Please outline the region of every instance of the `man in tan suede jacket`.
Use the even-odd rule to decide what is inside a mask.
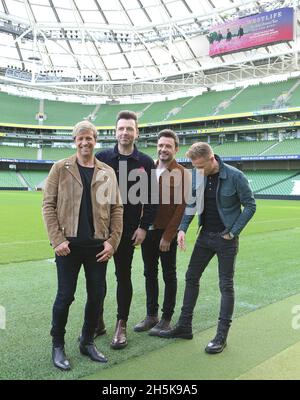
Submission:
[[[121,237],[123,225],[123,211],[116,177],[112,168],[96,159],[94,153],[97,136],[96,126],[87,121],[83,121],[74,126],[73,133],[77,153],[72,157],[56,162],[51,169],[46,183],[43,204],[43,216],[51,244],[54,249],[57,269],[58,289],[53,308],[53,314],[51,334],[53,339],[52,359],[54,366],[62,370],[70,370],[70,364],[65,354],[64,347],[65,328],[67,323],[69,308],[74,299],[78,276],[82,263],[85,271],[87,294],[84,321],[79,348],[81,353],[98,362],[107,362],[105,356],[98,351],[93,340],[94,332],[97,324],[100,307],[105,293],[105,279],[107,262],[117,249]]]

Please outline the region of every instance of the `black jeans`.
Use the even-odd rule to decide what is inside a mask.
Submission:
[[[218,260],[219,284],[221,295],[221,302],[219,315],[219,319],[228,324],[231,322],[234,306],[234,284],[233,280],[236,256],[238,252],[238,237],[231,240],[223,239],[220,233],[202,232],[197,239],[189,264],[186,276],[186,283],[183,304],[179,321],[179,325],[185,326],[191,329],[194,308],[196,304],[199,292],[199,282],[202,274],[213,256],[217,254]]]
[[[131,239],[133,232],[131,235],[125,232],[122,236],[117,250],[114,255],[115,271],[117,282],[117,320],[121,319],[127,321],[129,314],[133,291],[131,278],[132,262],[135,248]],[[103,304],[106,293],[106,284],[105,286],[105,292],[102,303],[100,307],[100,314],[103,314],[104,304]]]
[[[158,300],[159,293],[158,274],[158,263],[160,257],[162,268],[163,278],[165,285],[164,298],[162,310],[162,318],[165,319],[170,320],[174,312],[176,300],[177,287],[176,264],[177,242],[177,238],[174,238],[170,246],[170,250],[167,252],[160,252],[159,247],[160,241],[164,231],[159,229],[148,231],[145,239],[142,245],[142,253],[144,264],[144,274],[146,281],[147,313],[148,316],[157,316],[159,307]]]
[[[123,235],[117,250],[114,255],[115,271],[117,282],[117,320],[121,319],[127,321],[129,314],[132,297],[133,290],[132,286],[131,273],[133,256],[135,248],[132,241],[130,236]]]
[[[84,267],[86,281],[87,299],[85,310],[84,322],[82,330],[82,341],[85,343],[93,342],[93,337],[98,321],[99,312],[105,291],[105,282],[107,262],[101,263],[96,261],[96,254],[103,250],[103,246],[95,247],[83,247],[69,245],[71,252],[66,256],[56,256],[57,273],[58,283],[58,289],[55,301],[53,307],[53,314],[51,334],[53,338],[53,345],[56,347],[64,345],[65,328],[67,323],[69,308],[74,299],[77,283],[78,276],[82,263]]]

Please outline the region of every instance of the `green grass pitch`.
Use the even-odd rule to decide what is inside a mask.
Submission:
[[[145,316],[145,294],[142,259],[139,248],[135,252],[133,274],[134,296],[128,326],[128,347],[121,351],[111,350],[109,346],[114,329],[116,312],[114,265],[110,262],[107,275],[108,293],[105,304],[105,318],[108,334],[95,342],[101,350],[110,360],[105,366],[94,363],[79,354],[77,338],[81,328],[85,298],[84,278],[81,270],[75,301],[70,308],[66,339],[66,350],[73,368],[71,372],[66,374],[53,368],[51,361],[51,339],[49,335],[51,319],[51,310],[56,290],[56,270],[53,261],[53,253],[46,236],[41,214],[42,194],[35,192],[0,192],[0,268],[1,272],[0,303],[6,310],[6,329],[0,329],[0,344],[1,350],[0,379],[75,379],[94,374],[105,370],[106,378],[115,365],[149,355],[160,348],[166,351],[174,342],[132,332],[132,326]],[[288,297],[299,292],[300,201],[259,200],[256,214],[240,237],[240,249],[237,261],[235,281],[236,285],[236,298],[235,317],[241,316]],[[200,294],[194,316],[194,332],[201,332],[215,325],[217,320],[219,304],[219,296],[216,259],[208,267],[201,282]],[[178,252],[178,296],[174,323],[177,319],[181,308],[184,285],[184,277],[195,239],[197,229],[196,218],[189,230],[187,252]],[[163,288],[161,275],[160,277],[161,288]]]

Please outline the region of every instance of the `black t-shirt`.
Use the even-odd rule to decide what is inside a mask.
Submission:
[[[77,237],[68,239],[72,244],[88,246],[96,246],[100,245],[103,241],[94,238],[93,212],[92,208],[91,193],[91,184],[94,172],[94,168],[80,166],[77,162],[77,164],[80,174],[83,187],[83,191],[80,208],[78,224]]]
[[[151,185],[151,172],[155,170],[154,162],[149,156],[137,150],[136,146],[134,146],[134,150],[132,154],[128,155],[119,154],[118,145],[117,143],[114,148],[102,151],[96,154],[97,159],[105,163],[114,169],[119,184],[120,192],[123,203],[123,236],[130,237],[139,226],[143,229],[147,230],[154,220],[157,212],[158,206],[157,204],[151,204],[153,185]],[[147,175],[148,183],[148,200],[143,205],[141,201],[137,204],[132,204],[128,197],[128,195],[132,187],[138,182],[139,178],[128,180],[129,174],[134,170],[139,170],[142,174],[144,170]],[[139,191],[135,192],[137,197],[139,196]],[[123,164],[119,165],[122,160]]]
[[[221,219],[217,208],[216,199],[216,195],[217,187],[218,183],[219,173],[207,176],[207,181],[204,193],[204,208],[202,216],[203,220],[203,230],[210,232],[221,232],[225,230],[225,227]]]

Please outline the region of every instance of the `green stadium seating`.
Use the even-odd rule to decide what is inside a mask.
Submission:
[[[276,141],[250,141],[248,142],[226,142],[223,144],[214,146],[214,151],[220,156],[254,156],[260,154],[273,145],[277,143]]]
[[[180,112],[182,105],[188,101],[191,97],[183,98],[174,100],[155,102],[150,105],[139,119],[139,123],[147,123],[152,124],[150,123],[169,120],[175,120],[181,117],[179,116]]]
[[[95,105],[85,105],[78,103],[72,103],[56,101],[44,100],[44,111],[47,117],[44,121],[43,125],[58,126],[74,126],[78,122],[84,119],[90,115],[95,108]]]
[[[184,119],[201,117],[214,115],[217,108],[221,103],[228,100],[235,95],[239,91],[236,89],[232,90],[224,91],[215,92],[217,91],[204,92],[202,95],[194,97],[192,101],[191,101],[185,106],[181,110],[174,118],[168,118],[171,119]],[[225,111],[219,112],[222,114],[227,113],[227,110],[223,110]]]
[[[60,148],[48,147],[44,147],[42,150],[42,156],[43,160],[53,160],[55,161],[66,158],[76,153],[76,149],[70,148]]]
[[[15,171],[4,171],[0,170],[0,188],[19,188],[24,187],[24,186],[19,179],[18,176]]]
[[[7,93],[0,92],[0,123],[32,124],[37,124],[35,117],[39,110],[39,100],[31,98],[26,97],[21,97],[7,94]]]
[[[95,119],[93,123],[98,126],[115,126],[116,121],[116,117],[119,112],[123,110],[128,110],[133,111],[137,113],[142,113],[145,108],[146,108],[148,104],[140,103],[136,104],[131,104],[111,105],[105,104],[101,105],[98,111]]]
[[[25,159],[37,159],[37,148],[32,147],[10,146],[4,146],[0,145],[0,158]]]
[[[291,155],[300,154],[300,139],[287,139],[279,143],[278,141],[277,141],[275,146],[274,146],[265,152],[264,155]]]
[[[48,174],[48,172],[46,171],[37,171],[21,170],[23,171],[19,171],[19,172],[27,183],[30,188],[35,189],[47,178]]]
[[[287,81],[275,82],[266,84],[262,84],[251,86],[249,86],[237,96],[229,106],[221,114],[231,114],[244,112],[255,111],[263,109],[272,109],[277,99],[280,95],[289,91],[292,86],[296,83],[297,79],[291,79]]]
[[[289,181],[298,171],[278,170],[260,170],[258,171],[245,171],[245,175],[246,175],[249,181],[250,185],[252,189],[255,193],[263,193],[262,190],[269,190],[265,188],[270,188],[276,185],[281,182]],[[281,194],[291,194],[286,192]]]
[[[289,178],[282,182],[275,184],[272,186],[264,189],[257,192],[258,194],[269,195],[295,195],[300,196],[300,174],[299,172],[297,176],[293,176]]]
[[[203,117],[211,117],[215,115],[222,115],[256,111],[258,110],[300,105],[300,86],[296,87],[287,100],[287,104],[277,105],[278,96],[287,95],[290,89],[298,82],[297,78],[285,81],[249,86],[243,90],[239,88],[225,91],[210,91],[194,97],[188,97],[151,103],[125,104],[103,104],[99,105],[93,104],[84,104],[67,102],[44,100],[44,107],[45,119],[42,125],[49,126],[65,126],[72,127],[78,122],[92,115],[94,116],[93,122],[98,126],[114,126],[117,113],[125,109],[132,110],[138,113],[140,124],[151,124],[164,121],[179,120]],[[21,97],[0,92],[0,123],[23,124],[31,124],[38,125],[36,118],[39,111],[39,100]]]

